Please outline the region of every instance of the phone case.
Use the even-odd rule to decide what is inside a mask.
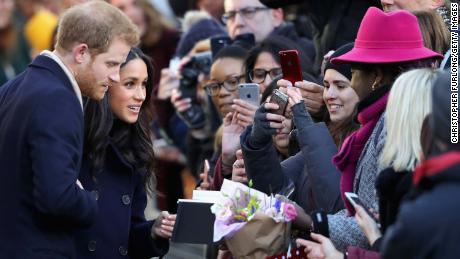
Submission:
[[[258,84],[250,83],[239,84],[239,97],[240,99],[252,104],[256,106],[260,106],[260,92]]]
[[[363,203],[355,193],[349,192],[345,192],[345,195],[352,205],[355,206],[356,204],[361,206],[362,207],[363,207],[367,214],[371,217],[377,222],[379,222],[379,219],[375,217],[375,215],[370,211],[368,207],[363,204]]]
[[[280,51],[279,53],[281,66],[283,75],[283,79],[290,81],[294,87],[295,82],[303,80],[301,67],[300,62],[299,55],[297,50],[287,50],[285,51]]]
[[[270,111],[273,113],[280,115],[284,115],[287,106],[288,100],[288,96],[282,92],[278,89],[275,89],[272,94],[270,99],[270,103],[273,103],[278,104],[279,108],[279,109],[275,111]]]

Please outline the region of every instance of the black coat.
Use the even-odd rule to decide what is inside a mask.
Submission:
[[[97,212],[96,200],[90,193],[79,188],[76,183],[81,163],[83,140],[83,112],[69,79],[59,65],[49,57],[40,55],[32,63],[27,70],[0,88],[0,178],[0,198],[0,257],[25,259],[32,258],[75,258],[74,233],[76,229],[90,225],[94,219]]]
[[[329,50],[335,50],[346,43],[353,42],[355,39],[362,19],[368,8],[372,6],[380,8],[381,6],[378,0],[307,0],[307,14],[312,21],[313,33],[313,38],[316,48],[315,71],[319,71],[323,57]]]
[[[419,259],[428,258],[460,258],[460,173],[460,163],[459,163],[431,176],[424,178],[421,183],[417,188],[413,199],[402,204],[399,214],[395,223],[386,232],[382,245],[382,257],[396,259],[401,258],[408,259],[415,258]]]
[[[144,175],[132,167],[124,158],[120,151],[114,144],[110,144],[106,151],[106,161],[104,169],[96,174],[92,174],[88,161],[84,161],[79,178],[84,188],[92,192],[97,198],[99,209],[96,221],[91,228],[77,233],[76,241],[78,258],[86,259],[111,258],[149,258],[165,255],[169,248],[169,240],[160,238],[153,240],[151,236],[151,229],[154,221],[146,221],[144,214],[147,201],[144,184]]]
[[[390,167],[382,171],[378,176],[376,182],[376,187],[377,193],[379,200],[379,218],[383,233],[385,232],[388,226],[389,226],[395,222],[401,204],[404,198],[409,192],[412,186],[412,176],[413,172],[404,171],[400,172],[395,172],[393,168]]]

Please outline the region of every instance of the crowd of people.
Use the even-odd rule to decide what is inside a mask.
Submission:
[[[219,191],[225,179],[245,184],[265,193],[284,195],[294,203],[297,212],[292,239],[304,251],[307,258],[457,258],[460,254],[456,193],[459,193],[460,145],[451,141],[451,22],[451,6],[458,1],[440,0],[323,1],[215,0],[178,1],[136,0],[2,0],[0,4],[0,170],[1,177],[0,258],[149,258],[166,256],[175,226],[178,199],[190,197],[192,190]],[[296,49],[302,79],[293,81],[286,77],[287,67],[278,53]],[[207,246],[207,258],[234,258],[223,242]],[[327,234],[318,232],[313,214],[320,211],[327,217]],[[243,95],[245,88],[255,84],[258,95],[251,99]],[[153,206],[161,212],[155,217],[145,216]],[[361,203],[350,202],[348,193],[356,194]],[[285,95],[285,107],[274,100]]]

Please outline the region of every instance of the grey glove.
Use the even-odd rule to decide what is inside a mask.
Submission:
[[[314,122],[312,118],[306,108],[303,100],[293,106],[292,105],[293,119],[294,123],[297,129],[301,130],[306,128],[311,125],[315,123]]]
[[[276,129],[270,127],[270,122],[267,118],[267,111],[263,103],[258,109],[255,114],[254,121],[249,141],[251,146],[254,148],[260,148],[264,146],[268,143],[272,141],[272,135],[276,134]]]

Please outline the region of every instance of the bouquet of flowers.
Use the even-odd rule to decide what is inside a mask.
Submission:
[[[263,258],[277,254],[286,250],[289,244],[290,236],[290,222],[296,218],[297,214],[295,207],[288,199],[282,196],[269,196],[252,188],[251,180],[248,187],[240,183],[224,180],[221,190],[222,195],[222,199],[214,204],[211,208],[216,217],[214,225],[214,241],[220,241],[224,236],[227,246],[235,258]]]

